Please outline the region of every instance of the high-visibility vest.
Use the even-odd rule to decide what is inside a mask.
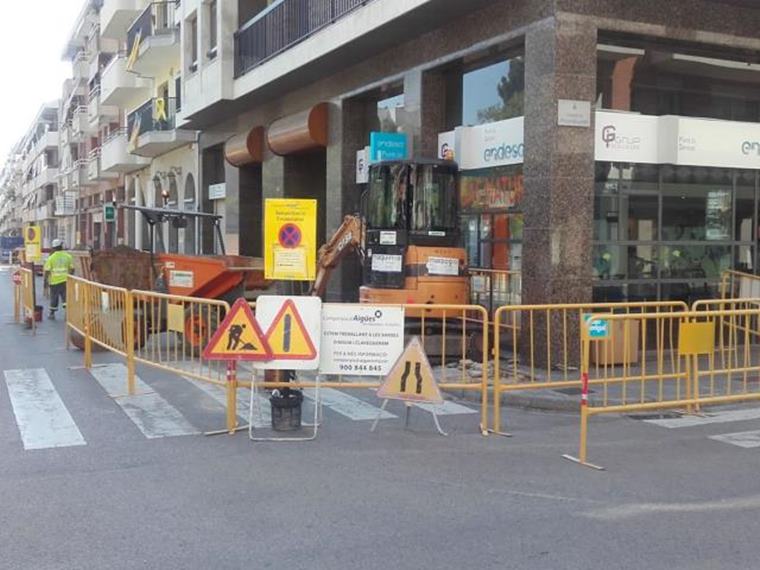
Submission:
[[[48,281],[50,285],[57,285],[66,282],[68,276],[74,267],[73,257],[67,251],[56,251],[51,254],[46,261],[44,266],[44,270],[50,273]]]

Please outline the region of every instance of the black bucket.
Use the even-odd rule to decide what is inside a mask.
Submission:
[[[303,393],[300,391],[287,390],[285,395],[270,396],[272,429],[275,431],[294,431],[301,428],[301,414],[303,398]]]

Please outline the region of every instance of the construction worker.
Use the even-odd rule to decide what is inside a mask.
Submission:
[[[62,300],[62,308],[66,308],[66,287],[67,275],[74,273],[74,266],[73,257],[67,252],[63,250],[63,242],[59,239],[54,239],[52,243],[52,252],[49,256],[44,265],[44,283],[45,289],[50,291],[49,319],[55,319],[55,314],[59,306],[59,301]]]

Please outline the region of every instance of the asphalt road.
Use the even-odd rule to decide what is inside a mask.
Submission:
[[[244,433],[212,437],[192,433],[223,427],[223,407],[207,392],[184,379],[141,368],[138,375],[161,405],[111,396],[93,373],[81,369],[82,353],[63,349],[63,323],[44,322],[35,338],[11,322],[10,286],[7,272],[0,273],[0,568],[28,569],[128,568],[493,569],[747,569],[759,567],[760,447],[740,447],[736,441],[752,442],[752,437],[710,437],[759,429],[757,408],[676,429],[623,417],[593,418],[589,458],[607,467],[607,472],[592,471],[561,459],[561,454],[577,451],[578,417],[572,414],[504,410],[514,438],[482,437],[477,432],[478,414],[452,413],[441,418],[450,437],[436,435],[429,413],[414,409],[410,429],[404,430],[400,405],[388,408],[397,417],[382,420],[377,432],[369,433],[370,420],[349,418],[339,404],[325,407],[325,423],[316,441],[305,443],[251,443]],[[95,362],[118,375],[118,357],[97,353]],[[374,394],[352,394],[369,406],[378,406]]]

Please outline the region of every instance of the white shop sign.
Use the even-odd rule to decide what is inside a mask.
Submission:
[[[321,374],[339,374],[353,376],[383,376],[387,374],[404,349],[404,307],[391,307],[372,305],[338,304],[322,304],[321,346],[319,370]]]
[[[455,131],[457,140],[455,154],[458,163],[462,170],[470,170],[510,165],[524,163],[524,117],[518,117],[492,123],[470,127],[458,127]]]
[[[595,160],[600,161],[619,161],[641,163],[657,164],[660,160],[659,149],[659,117],[648,116],[628,113],[619,113],[598,111],[596,115],[595,128]]]
[[[357,184],[364,184],[369,182],[369,151],[368,146],[356,152],[356,174],[355,178]]]
[[[674,116],[652,116],[629,113],[598,111],[596,115],[595,158],[599,161],[622,162],[714,167],[760,169],[760,124]]]

